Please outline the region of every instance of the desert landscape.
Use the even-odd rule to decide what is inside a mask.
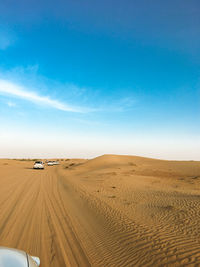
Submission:
[[[80,1],[22,0],[12,1],[0,1],[0,267],[81,267],[200,267],[200,125],[199,121],[200,107],[200,0],[151,1],[145,0],[94,0]]]
[[[62,159],[59,166],[45,166],[45,170],[36,170],[32,169],[34,161],[28,160],[0,159],[0,246],[6,246],[26,250],[29,254],[41,257],[41,267],[88,266],[200,266],[200,162],[194,161],[175,161],[159,160],[134,156],[104,155],[91,160],[77,159]]]

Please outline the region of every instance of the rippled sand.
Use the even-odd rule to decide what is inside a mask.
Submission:
[[[72,159],[62,161],[60,166],[46,166],[45,170],[32,170],[33,161],[5,160],[0,160],[0,245],[14,247],[25,250],[29,253],[40,257],[42,267],[89,266],[200,266],[200,162],[190,161],[166,161],[130,156],[105,155],[91,160]]]

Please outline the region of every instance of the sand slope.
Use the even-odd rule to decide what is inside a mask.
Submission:
[[[91,160],[73,160],[63,161],[60,166],[47,167],[43,172],[31,169],[33,163],[28,161],[0,160],[0,245],[14,247],[25,250],[29,253],[40,257],[43,267],[53,266],[58,267],[67,266],[196,266],[200,265],[200,192],[199,188],[200,182],[200,162],[193,162],[165,161],[132,156],[105,155]]]

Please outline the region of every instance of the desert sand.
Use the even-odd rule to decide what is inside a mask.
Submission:
[[[108,266],[200,266],[200,162],[190,161],[169,161],[130,156],[105,155],[91,160],[73,159],[63,160],[59,166],[46,166],[44,170],[33,170],[33,161],[25,161],[4,159],[0,160],[0,246],[6,246],[26,250],[29,254],[41,257],[41,267]]]

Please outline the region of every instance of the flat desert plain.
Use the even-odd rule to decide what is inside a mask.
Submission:
[[[50,267],[103,266],[107,267],[118,266],[200,266],[200,162],[190,161],[167,161],[131,156],[105,155],[91,160],[71,159],[60,161],[60,166],[46,166],[44,170],[33,170],[33,161],[10,160],[4,159],[0,160],[0,246],[6,246],[26,250],[29,254],[41,257],[41,267]]]

